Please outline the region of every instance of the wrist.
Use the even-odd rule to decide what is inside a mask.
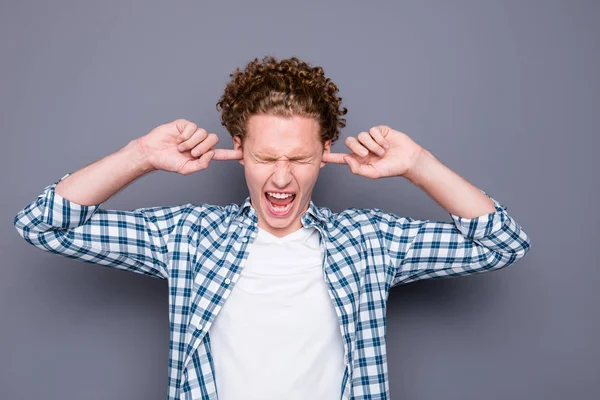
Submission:
[[[146,151],[144,149],[140,142],[136,139],[134,139],[121,149],[121,152],[126,155],[127,159],[130,163],[131,167],[140,174],[148,173],[157,170],[150,161]]]
[[[412,183],[418,186],[427,172],[428,167],[435,159],[432,153],[425,149],[426,148],[422,148],[418,156],[406,173],[402,175]]]

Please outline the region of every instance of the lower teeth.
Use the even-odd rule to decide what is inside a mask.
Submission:
[[[274,211],[278,212],[279,213],[287,211],[291,206],[293,202],[293,199],[292,202],[289,204],[285,206],[278,206],[274,205],[270,200],[269,202]]]
[[[290,202],[290,205],[284,206],[277,206],[273,205],[273,209],[276,211],[281,212],[285,211],[291,204]]]

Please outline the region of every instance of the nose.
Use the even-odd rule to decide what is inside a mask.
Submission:
[[[287,161],[277,161],[275,164],[275,170],[273,174],[273,181],[276,186],[283,189],[287,187],[292,180],[292,176],[291,172],[290,163]]]

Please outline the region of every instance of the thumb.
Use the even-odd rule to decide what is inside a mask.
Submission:
[[[359,168],[359,163],[354,159],[350,156],[345,156],[344,159],[348,165],[352,173],[357,173],[357,172]]]
[[[209,164],[216,151],[212,150],[205,153],[200,157],[194,160],[192,160],[185,164],[180,173],[184,175],[188,175],[208,168]]]

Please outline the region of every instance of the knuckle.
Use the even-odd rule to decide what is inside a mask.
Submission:
[[[204,129],[200,128],[194,133],[194,137],[197,142],[201,142],[206,139],[206,132]]]
[[[195,143],[200,143],[206,139],[206,135],[205,131],[200,128],[201,129],[196,130],[194,134],[194,140],[197,142]]]
[[[202,149],[200,145],[195,147],[194,147],[191,152],[192,155],[195,156],[200,156],[198,155],[202,154]]]
[[[366,132],[360,132],[358,136],[361,140],[366,140],[370,135]]]

